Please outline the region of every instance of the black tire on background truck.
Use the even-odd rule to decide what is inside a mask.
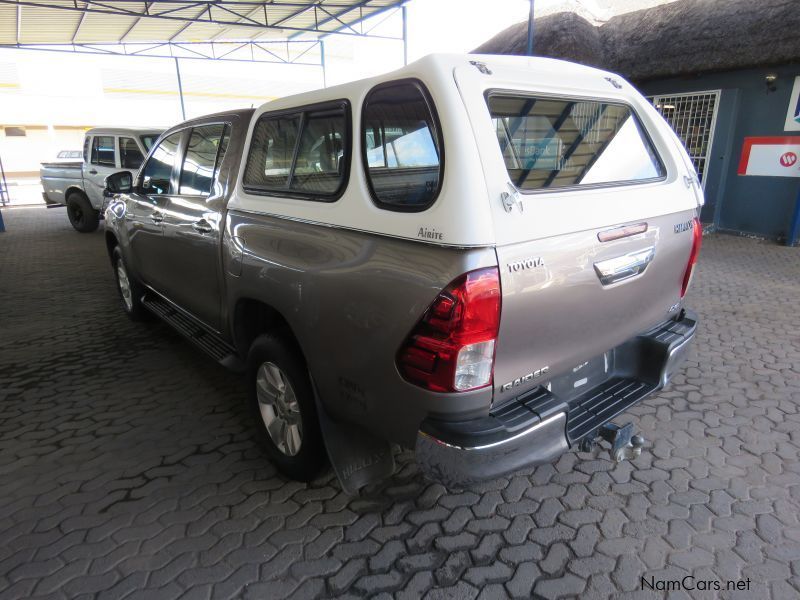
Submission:
[[[99,212],[92,207],[91,204],[84,194],[74,191],[68,195],[66,203],[68,216],[70,222],[75,230],[82,233],[90,233],[96,231],[99,225]]]

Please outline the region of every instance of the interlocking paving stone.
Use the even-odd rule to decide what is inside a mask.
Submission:
[[[8,230],[0,240],[0,598],[256,598],[296,597],[495,598],[515,597],[662,598],[640,589],[640,577],[752,579],[752,591],[726,594],[723,598],[797,598],[800,588],[800,251],[756,240],[718,235],[706,237],[688,303],[702,317],[693,354],[669,387],[631,410],[628,416],[649,442],[641,458],[617,466],[601,456],[570,453],[554,462],[464,490],[450,490],[421,478],[408,451],[397,454],[398,471],[391,479],[355,497],[344,495],[330,472],[308,485],[282,479],[257,447],[243,402],[246,389],[241,379],[205,358],[170,328],[156,321],[134,325],[120,311],[102,233],[75,234],[60,210],[16,209],[3,211]],[[705,597],[676,592],[674,598]]]

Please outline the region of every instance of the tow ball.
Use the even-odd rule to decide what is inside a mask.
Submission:
[[[607,423],[599,428],[595,436],[583,438],[578,449],[582,452],[591,452],[597,445],[599,440],[604,440],[611,445],[609,452],[612,459],[617,463],[634,459],[640,456],[645,441],[642,436],[633,433],[633,423],[628,423],[622,426],[612,423]]]

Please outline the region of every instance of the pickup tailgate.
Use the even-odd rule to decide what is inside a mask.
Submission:
[[[700,200],[693,177],[656,112],[622,79],[613,85],[598,71],[586,71],[577,79],[561,72],[538,78],[524,70],[491,65],[490,77],[468,68],[457,68],[455,74],[481,153],[494,223],[502,291],[502,313],[495,358],[494,404],[501,403],[558,375],[572,373],[576,393],[600,384],[606,375],[605,352],[677,314],[681,299],[681,289],[692,245],[692,223]]]
[[[63,204],[66,200],[65,195],[65,191],[68,187],[73,186],[82,187],[82,161],[68,162],[42,163],[40,167],[40,177],[43,190],[48,202],[55,204]]]
[[[573,372],[575,389],[601,382],[607,365],[585,364],[593,358],[603,363],[602,353],[676,314],[691,245],[691,229],[675,234],[675,224],[691,222],[695,212],[690,210],[658,217],[646,216],[633,225],[647,231],[611,241],[599,242],[598,235],[626,230],[616,225],[498,247],[497,251],[502,287],[502,315],[496,350],[495,375],[495,403],[546,381],[552,376]],[[535,377],[513,384],[532,373]],[[512,390],[502,387],[512,382]]]

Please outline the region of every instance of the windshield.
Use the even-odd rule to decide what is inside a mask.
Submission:
[[[666,173],[663,166],[637,118],[628,106],[600,101],[491,95],[488,100],[488,106],[509,177],[519,189],[529,190],[598,184],[639,181],[662,177]]]

